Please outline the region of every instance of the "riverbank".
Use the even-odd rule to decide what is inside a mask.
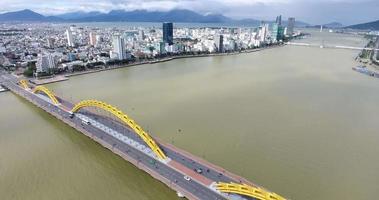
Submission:
[[[365,74],[369,76],[376,77],[374,78],[379,78],[379,73],[375,71],[369,69],[365,66],[362,67],[360,66],[356,67],[351,68],[353,69],[353,70],[363,74]]]
[[[379,62],[377,58],[378,51],[375,51],[374,49],[379,46],[379,37],[375,38],[377,39],[373,38],[369,39],[367,45],[366,43],[365,48],[369,48],[373,50],[370,50],[364,49],[359,53],[355,59],[355,60],[360,63],[364,65],[361,66],[353,67],[353,70],[373,77],[379,78]]]
[[[378,47],[379,47],[379,37],[377,38],[372,38],[368,39],[368,43],[365,45],[363,50],[357,55],[356,60],[364,64],[375,65],[379,67],[379,62],[377,59],[378,52],[374,50]]]
[[[4,88],[0,86],[0,93],[5,92],[10,90]]]
[[[62,81],[68,80],[69,77],[83,75],[93,73],[117,69],[142,65],[149,64],[161,63],[179,59],[192,58],[206,57],[225,56],[235,55],[247,53],[251,53],[274,48],[284,46],[284,44],[282,45],[275,45],[261,48],[251,49],[241,51],[237,52],[223,53],[202,54],[196,55],[184,55],[168,57],[152,61],[144,61],[138,62],[122,65],[118,65],[106,66],[104,65],[100,66],[100,68],[83,71],[71,73],[60,75],[65,77],[66,79],[62,80],[58,80],[54,78],[45,79],[44,78],[42,82],[41,79],[30,79],[31,82],[37,82],[41,84],[47,84]]]
[[[64,76],[58,75],[59,76],[54,76],[50,78],[42,79],[30,79],[30,82],[36,85],[43,85],[51,83],[59,82],[69,80],[68,78]]]
[[[51,77],[52,78],[36,79],[29,79],[29,81],[37,85],[43,85],[58,82],[69,80],[69,77],[76,76],[84,75],[94,73],[111,70],[117,69],[142,65],[149,64],[153,64],[167,62],[174,60],[181,59],[190,58],[209,57],[222,56],[226,56],[242,54],[251,53],[274,48],[280,47],[286,45],[284,44],[280,45],[276,45],[264,47],[262,48],[250,49],[237,52],[219,53],[206,54],[192,55],[184,55],[168,57],[151,61],[146,61],[136,62],[128,64],[122,65],[115,65],[107,66],[103,65],[99,67],[96,69],[92,69],[84,71],[77,72],[71,73],[67,73]]]

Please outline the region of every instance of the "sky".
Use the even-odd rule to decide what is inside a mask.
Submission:
[[[379,0],[58,0],[0,0],[0,13],[25,9],[29,9],[45,15],[53,15],[78,11],[95,11],[108,12],[115,9],[131,10],[142,9],[154,11],[165,11],[173,9],[189,9],[204,14],[212,13],[215,14],[221,14],[236,19],[250,18],[262,20],[273,20],[276,16],[281,14],[284,18],[290,17],[294,17],[299,20],[312,24],[323,24],[331,22],[339,22],[346,25],[379,20]]]

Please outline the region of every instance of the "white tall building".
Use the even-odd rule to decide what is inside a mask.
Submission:
[[[291,37],[291,35],[292,37],[294,33],[295,19],[296,18],[289,18],[288,21],[287,31],[287,35]]]
[[[6,51],[6,49],[3,43],[0,43],[0,53],[5,53]]]
[[[96,46],[97,40],[96,34],[94,32],[90,32],[89,37],[89,42],[91,46]]]
[[[102,35],[96,35],[96,42],[97,44],[102,42],[103,40],[104,39],[100,36]]]
[[[68,46],[72,47],[76,46],[75,45],[73,37],[71,30],[72,29],[68,29],[67,28],[66,33],[68,44]]]
[[[127,58],[126,55],[125,43],[124,38],[123,39],[119,34],[113,36],[113,42],[112,44],[113,48],[113,52],[112,54],[114,59],[123,60]]]
[[[69,28],[71,32],[76,32],[76,28],[77,29],[75,25],[71,25],[73,26],[69,26],[71,27]]]
[[[259,32],[260,42],[264,43],[266,40],[268,34],[268,30],[269,28],[268,24],[264,23],[263,22],[259,28]]]
[[[38,59],[36,65],[36,72],[39,73],[48,72],[50,70],[55,68],[56,66],[56,64],[53,56],[51,55],[53,54],[38,54]]]

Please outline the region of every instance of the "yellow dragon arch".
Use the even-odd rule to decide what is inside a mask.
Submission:
[[[50,90],[43,86],[38,86],[34,88],[32,92],[35,93],[36,93],[40,92],[46,94],[51,100],[55,105],[58,105],[59,103],[58,99],[56,97]]]
[[[254,187],[249,185],[244,184],[230,183],[223,183],[221,182],[216,184],[216,189],[221,192],[226,193],[234,194],[238,194],[246,196],[255,198],[259,200],[286,200],[286,199],[277,194],[270,192],[258,187]]]
[[[29,87],[27,81],[23,79],[24,80],[20,80],[19,83],[21,86],[22,87],[25,89],[29,89]]]
[[[158,158],[163,159],[163,160],[167,158],[166,156],[160,148],[148,133],[147,133],[133,120],[121,111],[115,107],[106,103],[100,101],[92,100],[84,100],[86,101],[82,101],[75,105],[71,112],[74,113],[85,107],[94,107],[99,108],[108,112],[115,116],[123,122],[134,130],[138,135],[152,150],[158,157]]]

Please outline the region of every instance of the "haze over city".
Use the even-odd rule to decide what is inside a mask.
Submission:
[[[207,1],[199,0],[66,0],[56,1],[34,0],[2,0],[0,3],[0,12],[5,12],[29,9],[47,15],[53,15],[78,11],[88,12],[93,11],[108,12],[112,10],[121,9],[131,11],[129,10],[145,9],[151,11],[165,11],[175,9],[188,9],[205,14],[209,13],[220,14],[237,19],[252,18],[262,20],[269,20],[280,14],[288,17],[292,16],[302,21],[312,24],[320,24],[334,22],[339,22],[346,25],[371,21],[379,19],[379,1],[373,0],[299,0],[211,0]]]

